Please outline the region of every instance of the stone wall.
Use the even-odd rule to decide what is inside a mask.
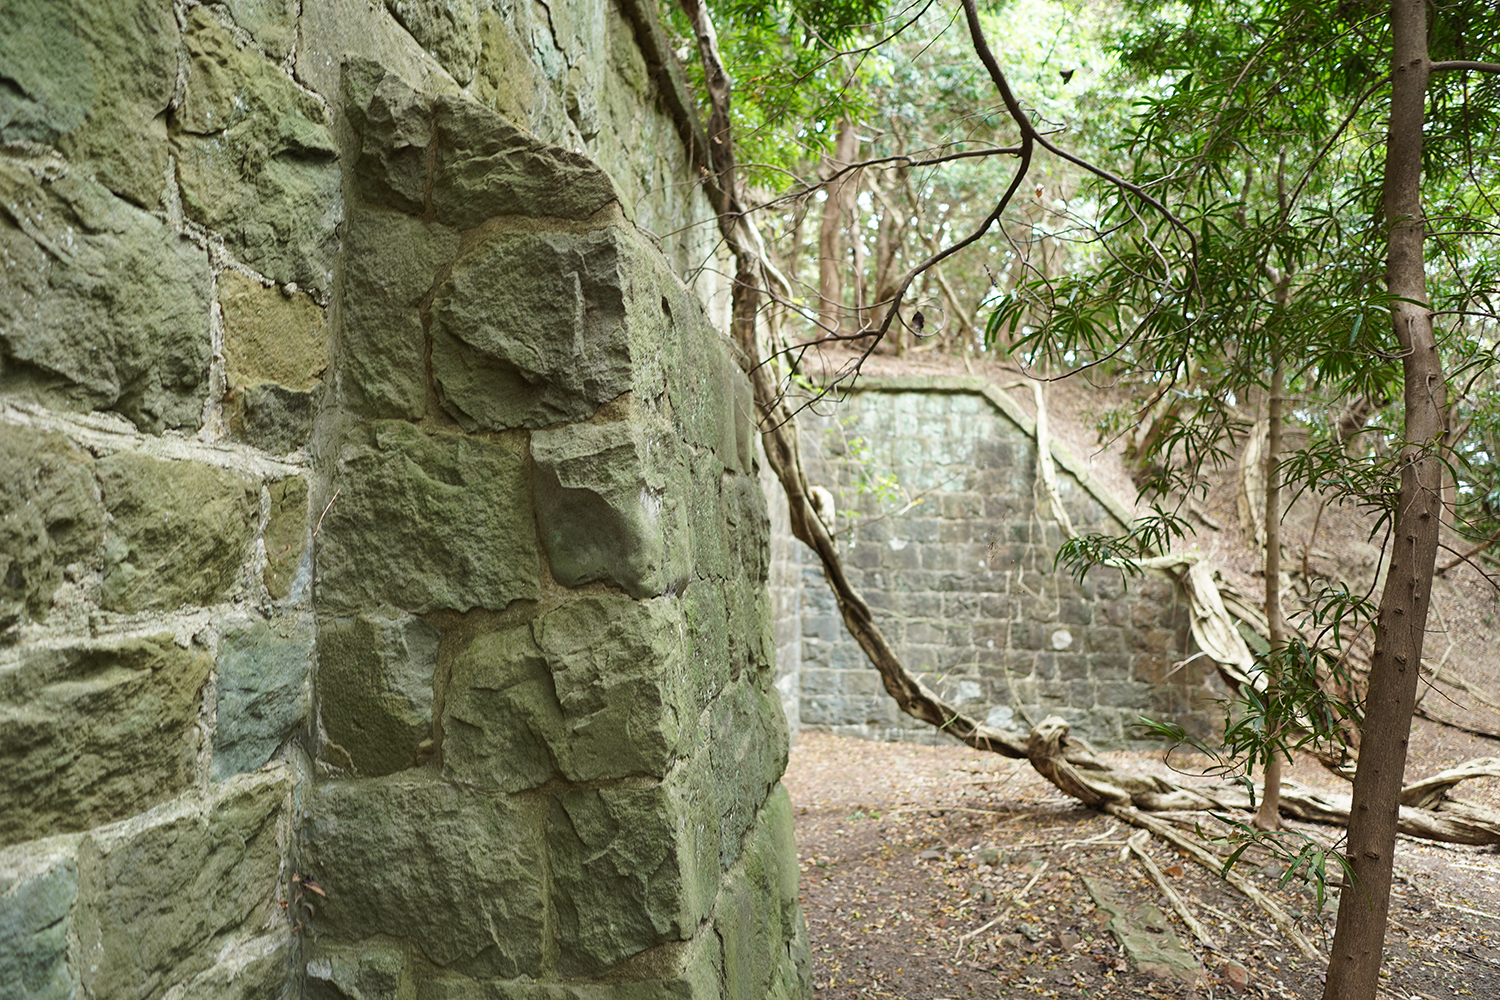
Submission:
[[[714,322],[722,290],[677,278],[713,252],[711,213],[696,184],[686,100],[647,9],[588,0],[512,5],[479,0],[226,0],[222,2],[15,0],[0,12],[0,600],[0,998],[492,998],[555,1000],[804,996],[808,983],[789,802],[780,782],[788,734],[774,681],[766,501],[759,489],[749,387]]]
[[[1117,571],[1092,569],[1080,585],[1053,564],[1062,537],[1057,523],[1036,505],[1036,445],[1033,422],[1008,396],[980,378],[864,378],[847,398],[800,414],[801,449],[810,482],[835,494],[838,539],[851,582],[865,597],[906,666],[953,704],[999,728],[1025,730],[1051,713],[1067,718],[1077,733],[1104,746],[1123,746],[1133,738],[1132,724],[1143,716],[1174,721],[1203,733],[1223,692],[1201,659],[1177,668],[1193,651],[1187,606],[1164,575],[1123,579]],[[782,643],[783,671],[796,672],[801,726],[870,738],[941,741],[938,732],[900,713],[844,627],[817,561],[800,546],[801,580],[776,598],[801,609],[798,641]],[[1054,443],[1059,490],[1071,522],[1081,531],[1120,532],[1130,514]]]

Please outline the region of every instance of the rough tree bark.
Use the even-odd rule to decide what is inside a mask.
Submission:
[[[1264,569],[1265,579],[1264,608],[1268,626],[1267,640],[1273,655],[1285,645],[1285,633],[1280,602],[1280,455],[1282,443],[1282,398],[1284,391],[1284,367],[1278,358],[1274,365],[1268,402],[1268,440],[1265,461],[1265,493],[1264,516],[1265,530]],[[1267,832],[1280,828],[1281,756],[1273,750],[1266,759],[1261,801],[1252,825]],[[1271,714],[1266,718],[1267,736],[1274,740],[1283,721]],[[1278,691],[1278,680],[1274,676],[1269,678],[1265,696],[1273,702]]]
[[[1424,264],[1425,229],[1421,192],[1425,103],[1429,71],[1425,0],[1395,0],[1392,5],[1392,93],[1382,194],[1384,220],[1389,229],[1386,289],[1398,298],[1391,306],[1393,331],[1403,359],[1405,432],[1389,569],[1379,605],[1359,761],[1355,778],[1346,852],[1353,882],[1342,890],[1324,1000],[1368,1000],[1375,997],[1386,929],[1402,782],[1434,572],[1441,515],[1443,461],[1435,449],[1443,438],[1446,384],[1427,299]]]

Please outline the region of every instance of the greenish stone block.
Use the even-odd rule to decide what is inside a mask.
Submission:
[[[315,940],[304,964],[304,1000],[394,1000],[412,996],[411,978],[407,971],[406,958],[402,950],[387,944],[372,942],[356,947],[332,947]]]
[[[468,785],[513,792],[537,786],[560,774],[575,783],[643,776],[665,777],[682,747],[681,733],[695,713],[681,646],[682,621],[672,601],[637,602],[621,597],[588,597],[566,604],[527,624],[476,638],[452,666],[445,711],[445,776]]]
[[[17,871],[10,859],[0,861],[0,869],[10,869],[0,876],[0,995],[19,1000],[71,1000],[77,992],[66,965],[67,941],[71,914],[78,890],[78,871],[74,859],[66,854],[40,860],[44,863],[27,871]]]
[[[480,794],[417,776],[327,783],[311,795],[301,837],[305,869],[329,893],[316,917],[319,935],[332,946],[379,936],[409,941],[433,962],[462,975],[484,978],[535,976],[542,970],[544,934],[550,933],[544,884],[543,822],[532,806],[508,798]]]
[[[608,175],[588,156],[544,142],[471,99],[455,95],[440,95],[434,100],[437,152],[431,187],[431,202],[438,222],[460,228],[471,228],[498,215],[586,220],[618,198]]]
[[[10,0],[0,10],[0,36],[6,40],[0,55],[0,75],[8,84],[0,98],[0,143],[30,142],[58,148],[83,177],[90,177],[139,205],[153,208],[161,196],[167,161],[165,112],[173,96],[177,66],[178,31],[170,0],[127,0],[101,5],[75,0]]]
[[[252,49],[239,49],[232,36],[207,7],[195,7],[186,14],[187,87],[184,102],[174,117],[174,145],[184,208],[191,218],[222,235],[236,256],[279,283],[294,282],[309,288],[330,291],[342,202],[337,154],[320,102],[299,88],[276,64]]]
[[[0,390],[57,407],[78,410],[107,409],[121,413],[145,432],[158,433],[165,428],[196,429],[200,424],[210,359],[209,296],[210,274],[206,254],[152,216],[113,196],[102,186],[72,175],[43,183],[16,166],[0,165],[0,200],[8,209],[0,224],[0,257],[12,262],[0,274]]]
[[[304,446],[311,435],[319,391],[300,392],[272,383],[249,387],[234,394],[232,402],[231,428],[238,438],[253,446],[274,454],[285,454]]]
[[[422,47],[427,50],[460,85],[466,85],[472,80],[480,51],[477,8],[474,0],[386,0],[386,7]]]
[[[527,477],[521,459],[503,444],[451,434],[428,434],[403,422],[379,421],[359,430],[342,448],[335,479],[339,492],[324,516],[317,552],[317,601],[329,610],[387,604],[418,614],[437,609],[503,608],[513,600],[535,598],[539,592],[539,558]]]
[[[713,779],[714,800],[718,815],[715,827],[719,835],[719,860],[726,868],[740,856],[747,832],[754,826],[763,802],[784,773],[789,751],[789,738],[781,700],[766,678],[753,683],[747,678],[728,688],[710,707],[708,749]]]
[[[225,0],[225,5],[235,22],[247,31],[266,54],[277,60],[283,60],[290,55],[296,42],[298,5],[294,0]]]
[[[427,221],[400,214],[376,212],[362,207],[350,209],[346,230],[347,262],[343,281],[340,383],[349,405],[366,416],[418,418],[425,412],[427,401],[426,359],[427,339],[419,308],[431,291],[438,273],[458,254],[458,233]]]
[[[558,923],[558,971],[567,977],[597,976],[642,953],[669,942],[691,940],[711,906],[720,880],[709,784],[702,768],[685,761],[666,781],[647,788],[581,789],[553,796],[546,837],[551,853],[553,902]]]
[[[467,230],[497,216],[547,217],[579,220],[589,218],[617,198],[608,176],[587,156],[547,143],[471,99],[456,94],[421,95],[379,63],[364,59],[349,59],[343,80],[344,102],[361,147],[355,165],[356,188],[364,201],[420,215],[430,206],[437,223]]]
[[[267,622],[261,621],[225,631],[220,640],[217,676],[217,704],[211,773],[215,781],[260,768],[306,719],[314,634],[311,615]]]
[[[226,376],[231,389],[271,382],[296,390],[307,390],[318,384],[329,362],[327,324],[324,310],[307,294],[266,287],[256,280],[233,271],[224,271],[218,278],[218,295],[223,321]]]
[[[268,485],[271,502],[271,509],[263,537],[266,561],[263,577],[266,590],[273,599],[282,600],[292,596],[293,587],[303,569],[309,536],[308,483],[304,476],[291,476]],[[306,590],[305,579],[301,589]]]
[[[324,620],[318,634],[318,693],[321,719],[329,740],[342,751],[358,776],[386,775],[415,766],[421,744],[431,736],[435,675],[440,641],[438,629],[415,617],[362,616],[351,619]]]
[[[539,529],[554,578],[568,587],[595,581],[614,583],[636,598],[681,591],[693,571],[693,543],[684,507],[693,491],[685,450],[662,428],[629,420],[598,424],[578,424],[534,432],[531,441]]]
[[[169,636],[121,640],[96,646],[33,650],[0,667],[0,843],[12,843],[90,827],[141,812],[189,786],[197,743],[197,720],[202,688],[208,677],[212,660],[200,651],[179,649]]]
[[[714,909],[714,928],[723,945],[724,1000],[757,1000],[774,997],[807,997],[810,980],[805,926],[798,902],[798,870],[792,826],[792,806],[784,787],[778,784],[767,800],[739,863],[727,873]]]
[[[107,610],[125,612],[174,609],[184,605],[209,605],[227,598],[238,583],[258,517],[260,483],[240,473],[186,462],[165,461],[122,451],[99,460],[97,466],[101,492],[112,519],[105,536],[102,602]]]
[[[526,979],[481,981],[444,974],[415,978],[414,1000],[720,1000],[720,947],[712,933],[700,933],[693,941],[664,945],[629,963],[606,983],[558,983],[534,982]],[[332,1000],[346,1000],[342,994]]]
[[[103,509],[96,497],[92,458],[60,434],[11,425],[0,425],[0,632],[8,626],[4,618],[9,614],[13,621],[23,613],[34,618],[44,618],[68,563],[91,563],[103,533]]]
[[[187,980],[182,989],[181,996],[213,1000],[289,1000],[296,995],[293,988],[294,980],[292,972],[296,944],[288,928],[278,918],[276,931],[258,938],[230,943],[217,953],[215,965]]]
[[[84,840],[78,854],[79,890],[75,917],[80,941],[87,942],[87,960],[78,966],[85,995],[135,1000],[158,997],[212,967],[223,946],[284,918],[275,902],[281,862],[276,829],[292,785],[288,771],[241,776],[222,786],[206,803],[189,798],[141,823],[100,830]]]
[[[722,582],[699,580],[692,582],[678,600],[686,621],[688,638],[687,651],[689,675],[694,697],[694,708],[701,711],[717,696],[730,679],[731,661],[731,643]]]
[[[642,265],[635,248],[615,228],[582,234],[498,234],[476,245],[454,265],[452,276],[438,290],[432,306],[432,371],[443,407],[468,428],[542,427],[559,422],[590,419],[599,407],[632,389],[637,346],[647,346],[627,308],[626,286]],[[662,326],[659,308],[654,323]]]

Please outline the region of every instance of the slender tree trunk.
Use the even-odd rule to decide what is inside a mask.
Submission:
[[[857,177],[852,171],[827,184],[819,235],[819,322],[826,333],[838,333],[843,325],[844,301],[844,274],[847,266],[844,233],[849,205],[855,192]],[[833,173],[853,162],[857,153],[857,138],[853,124],[846,119],[840,123],[833,153],[828,163],[829,172]]]
[[[1413,713],[1441,519],[1442,461],[1438,452],[1446,410],[1446,385],[1426,296],[1423,243],[1425,232],[1421,195],[1425,95],[1428,72],[1424,0],[1396,0],[1392,5],[1392,96],[1383,188],[1383,214],[1389,230],[1387,291],[1401,299],[1391,305],[1394,331],[1404,361],[1405,434],[1390,563],[1380,603],[1347,843],[1352,882],[1342,890],[1324,1000],[1371,1000],[1376,994],[1387,920],[1400,792]]]
[[[1282,447],[1283,417],[1284,367],[1278,356],[1275,362],[1268,401],[1268,437],[1265,471],[1264,521],[1265,529],[1264,571],[1265,575],[1264,608],[1268,624],[1268,641],[1272,655],[1278,654],[1286,642],[1280,602],[1280,477],[1279,458]],[[1273,752],[1266,758],[1261,799],[1253,824],[1258,830],[1269,831],[1279,829],[1281,825],[1279,817],[1282,762],[1281,754]],[[1283,721],[1272,712],[1266,717],[1267,735],[1274,741]],[[1274,675],[1269,677],[1267,699],[1274,699],[1279,685]]]

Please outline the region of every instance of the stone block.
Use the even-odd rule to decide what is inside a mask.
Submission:
[[[415,766],[422,744],[432,733],[435,676],[441,636],[436,628],[416,617],[367,615],[349,619],[330,619],[319,623],[317,642],[317,688],[322,724],[329,740],[340,749],[357,776],[385,775]]]
[[[740,862],[728,873],[714,910],[714,929],[723,946],[724,1000],[761,1000],[773,997],[795,998],[808,995],[811,974],[805,948],[806,932],[798,901],[798,877],[790,798],[779,782],[767,799]]]
[[[305,1000],[391,1000],[412,994],[412,976],[402,949],[380,941],[373,941],[351,947],[332,946],[316,940],[305,962]]]
[[[0,274],[0,390],[49,405],[76,410],[108,409],[121,413],[144,431],[158,433],[165,428],[196,429],[200,424],[210,361],[209,296],[210,274],[206,254],[156,218],[113,196],[102,186],[72,175],[41,182],[16,165],[0,165],[0,203],[7,205],[7,217],[0,219],[0,256],[11,263]]]
[[[533,514],[522,461],[511,449],[489,441],[445,433],[429,435],[403,422],[377,421],[357,431],[342,449],[335,478],[340,493],[324,516],[317,556],[317,601],[328,610],[389,604],[417,614],[437,609],[503,608],[513,600],[535,598],[539,592],[539,569]]]
[[[218,278],[219,301],[223,319],[226,378],[231,389],[271,382],[293,390],[308,390],[318,384],[329,362],[327,325],[324,311],[308,294],[263,286],[260,282],[233,271],[224,271]]]
[[[281,869],[277,827],[290,793],[290,774],[283,772],[241,776],[222,786],[205,802],[189,797],[144,821],[99,830],[84,840],[78,853],[79,893],[75,918],[82,950],[77,963],[85,995],[140,1000],[161,995],[209,968],[225,945],[282,918],[275,902]]]
[[[291,476],[283,480],[269,484],[271,508],[263,539],[266,561],[263,577],[266,590],[273,599],[282,600],[290,597],[305,566],[309,536],[308,480],[301,476]],[[306,579],[299,588],[306,592]]]
[[[686,625],[687,644],[686,648],[687,668],[695,712],[700,711],[721,691],[731,676],[731,641],[722,585],[716,581],[694,580],[677,601]]]
[[[297,6],[294,0],[225,0],[225,5],[236,23],[248,32],[262,51],[277,61],[286,59],[293,51],[297,36]]]
[[[379,937],[409,941],[435,964],[472,977],[536,976],[542,971],[544,937],[550,930],[546,899],[542,817],[529,805],[506,797],[472,792],[414,773],[408,776],[325,783],[310,795],[301,839],[306,870],[328,894],[316,917],[320,937],[333,946]]]
[[[632,420],[597,424],[578,424],[534,432],[531,441],[538,523],[553,577],[570,588],[598,580],[613,583],[635,597],[648,597],[683,589],[693,569],[693,548],[684,504],[691,493],[686,454],[664,428]]]
[[[188,787],[198,740],[197,721],[202,689],[212,662],[202,651],[177,648],[169,635],[84,646],[32,650],[0,667],[0,844],[87,828],[145,810]]]
[[[253,446],[275,454],[285,454],[303,447],[311,436],[320,387],[310,392],[295,391],[271,382],[235,391],[230,398],[230,424],[232,432],[237,438]]]
[[[217,704],[211,775],[216,781],[260,768],[307,718],[314,633],[310,615],[287,619],[259,621],[226,630],[220,639],[217,675]]]
[[[386,7],[390,12],[423,48],[427,50],[460,85],[467,85],[473,78],[480,51],[476,0],[386,0]]]
[[[11,425],[0,425],[0,634],[15,624],[23,616],[44,618],[69,563],[92,564],[103,533],[104,512],[96,494],[92,457],[59,434]]]
[[[253,49],[241,49],[209,8],[190,9],[183,39],[187,57],[186,95],[173,120],[178,179],[186,213],[196,221],[219,233],[238,258],[280,283],[295,283],[325,292],[331,290],[342,202],[337,154],[320,101],[300,88],[273,62]]]
[[[70,851],[66,849],[35,856],[0,855],[0,982],[5,996],[22,1000],[72,1000],[77,990],[66,965],[67,941],[78,888],[78,867]]]
[[[99,486],[112,519],[105,533],[102,603],[108,610],[126,612],[175,609],[183,605],[207,605],[227,599],[241,582],[241,572],[259,516],[259,482],[237,472],[180,461],[166,461],[121,451],[98,461]]]
[[[0,37],[7,39],[0,56],[0,76],[9,82],[0,102],[0,143],[31,143],[58,148],[81,176],[94,178],[114,192],[148,209],[160,199],[167,162],[165,115],[175,90],[179,36],[170,0],[124,0],[106,5],[50,0],[13,0],[0,11]]]
[[[718,820],[712,828],[718,830],[719,863],[726,868],[741,856],[745,834],[753,824],[767,794],[785,771],[790,741],[779,697],[769,684],[742,683],[729,689],[710,707],[708,748]]]
[[[656,278],[652,263],[617,228],[578,234],[496,234],[470,249],[454,266],[451,277],[438,289],[432,307],[432,372],[443,407],[469,428],[542,427],[559,422],[590,419],[601,405],[629,391],[637,380],[649,383],[649,369],[666,327],[665,317],[644,291]]]
[[[564,977],[599,976],[639,953],[666,943],[691,939],[712,907],[719,880],[718,841],[709,780],[699,765],[684,761],[667,781],[642,788],[618,787],[564,792],[553,797],[545,835],[551,854],[552,889],[557,918],[558,970]]]
[[[478,981],[446,974],[416,977],[412,995],[415,1000],[721,1000],[721,950],[714,934],[701,932],[690,942],[668,942],[621,964],[611,981],[599,983],[577,982],[536,982],[529,979]],[[363,1000],[372,994],[338,994],[330,995],[327,1000]],[[309,1000],[323,1000],[322,993]]]
[[[183,983],[181,995],[188,997],[206,997],[215,1000],[266,1000],[270,998],[289,998],[292,994],[292,972],[296,945],[291,936],[280,925],[272,933],[251,939],[228,942],[217,952],[215,964]]]
[[[587,782],[645,776],[664,778],[681,750],[680,736],[697,712],[681,647],[682,619],[671,601],[636,602],[622,597],[604,596],[574,600],[526,624],[476,638],[452,665],[444,718],[444,776],[475,787],[514,791],[535,787],[560,774],[572,782]]]
[[[427,403],[426,355],[427,339],[419,308],[432,289],[438,273],[458,254],[458,233],[434,223],[404,215],[352,206],[346,225],[347,262],[343,281],[340,344],[340,385],[348,403],[356,412],[373,417],[419,418],[425,411]]]
[[[492,217],[517,215],[582,220],[592,216],[618,197],[608,175],[589,157],[542,141],[469,98],[443,94],[435,99],[433,108],[438,149],[432,178],[431,201],[437,221],[460,228],[470,228]]]

